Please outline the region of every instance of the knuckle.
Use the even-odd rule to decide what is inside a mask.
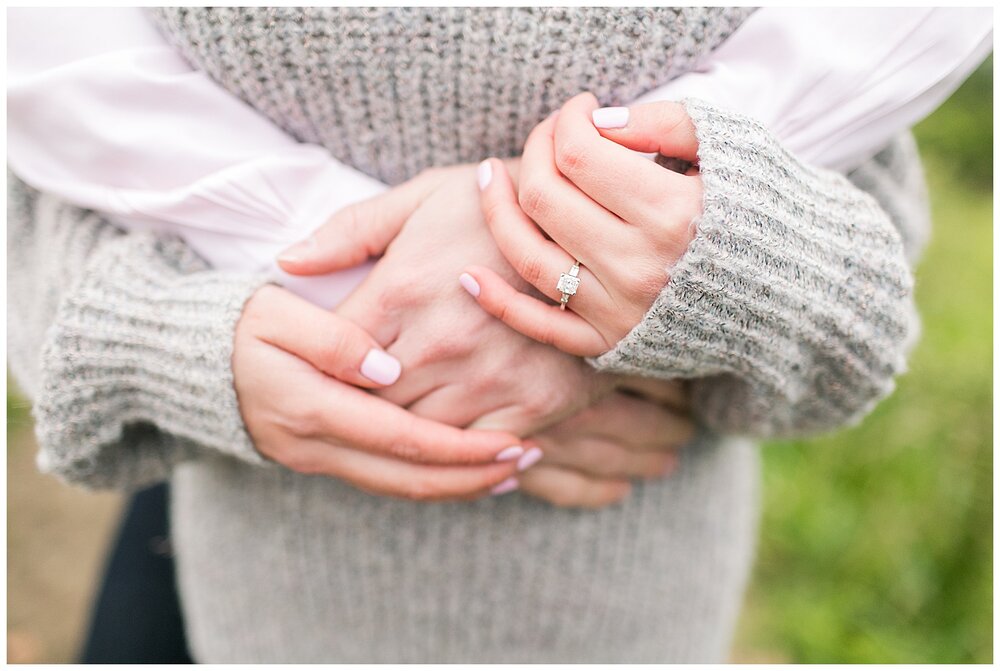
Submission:
[[[404,487],[401,493],[404,498],[414,501],[431,501],[442,497],[443,493],[440,486],[428,478],[415,478],[407,483]]]
[[[283,453],[277,461],[291,470],[301,474],[309,475],[319,474],[322,470],[320,462],[311,454],[296,450],[290,450]]]
[[[558,332],[553,325],[549,323],[545,323],[537,326],[534,336],[542,345],[555,346],[558,339]]]
[[[609,475],[619,477],[632,475],[641,472],[641,463],[636,463],[625,450],[619,448],[617,449],[607,449],[601,451],[602,455],[601,460],[603,463],[605,472]]]
[[[412,432],[402,433],[393,440],[390,447],[390,453],[394,456],[406,461],[413,462],[423,462],[427,460],[428,454],[428,450],[417,440],[412,437]]]
[[[483,197],[483,216],[489,224],[496,224],[502,222],[505,212],[505,207],[506,203],[501,199],[496,197]]]
[[[510,370],[513,366],[489,362],[484,364],[482,375],[477,375],[474,379],[466,381],[465,386],[469,393],[477,397],[487,394],[495,394],[501,390],[507,390],[512,388]]]
[[[554,398],[557,394],[540,393],[536,391],[528,395],[522,404],[525,412],[531,419],[542,419],[551,415],[558,406],[558,400]]]
[[[416,367],[437,362],[452,360],[465,355],[470,350],[470,346],[464,339],[454,336],[442,336],[424,344],[414,359]]]
[[[541,285],[542,279],[546,275],[546,270],[540,258],[531,254],[522,254],[518,260],[516,269],[519,275],[529,283],[535,286]]]
[[[579,481],[575,480],[570,483],[566,483],[552,490],[549,497],[550,502],[555,506],[561,508],[581,507],[585,501],[583,494],[584,485]]]
[[[327,423],[324,410],[318,407],[311,405],[304,405],[292,411],[287,422],[287,428],[294,435],[300,437],[312,437],[323,433]]]
[[[542,184],[533,179],[521,185],[518,195],[518,201],[521,208],[528,216],[536,220],[545,218],[547,213],[551,210],[551,199],[549,194]]]
[[[636,265],[628,273],[625,278],[625,284],[626,290],[631,298],[637,298],[645,301],[644,305],[650,305],[667,283],[668,277],[665,268],[654,266],[645,267]]]
[[[573,418],[574,423],[581,426],[586,426],[599,425],[602,419],[607,417],[606,413],[597,405],[590,405],[579,411]]]
[[[703,194],[700,179],[694,178],[681,178],[681,183],[675,188],[664,189],[650,205],[654,211],[669,212],[671,216],[661,219],[660,225],[656,229],[656,241],[664,248],[671,251],[683,251],[693,238],[694,228],[692,224],[703,212]]]
[[[352,368],[352,363],[349,359],[352,347],[351,339],[348,334],[341,331],[327,338],[320,344],[318,355],[326,370],[331,371],[335,370],[340,371]]]
[[[586,169],[588,162],[586,147],[580,142],[574,139],[568,139],[557,143],[555,149],[555,159],[557,168],[564,174],[578,172]]]
[[[375,217],[378,204],[370,201],[363,201],[347,207],[336,215],[332,221],[336,224],[335,238],[328,238],[317,233],[313,238],[318,246],[324,250],[326,254],[335,253],[346,263],[358,263],[364,260],[369,254],[367,247],[367,234]]]
[[[366,219],[365,212],[367,203],[364,201],[352,204],[343,210],[338,217],[338,225],[342,230],[338,232],[345,235],[352,236],[363,230],[363,220]]]
[[[511,309],[512,309],[509,303],[504,302],[495,305],[495,314],[496,318],[503,322],[508,322],[512,316]]]
[[[420,290],[411,284],[395,281],[391,281],[377,296],[374,301],[374,308],[379,316],[389,318],[399,311],[409,307],[420,305],[423,301]]]

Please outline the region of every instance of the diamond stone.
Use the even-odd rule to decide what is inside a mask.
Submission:
[[[580,278],[562,272],[556,287],[557,291],[574,296],[580,283]]]

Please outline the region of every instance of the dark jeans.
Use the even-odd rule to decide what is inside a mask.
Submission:
[[[94,604],[81,662],[86,664],[99,663],[192,663],[187,647],[175,581],[174,564],[169,545],[167,506],[168,489],[166,484],[160,484],[134,494],[128,504],[109,557],[99,593]]]

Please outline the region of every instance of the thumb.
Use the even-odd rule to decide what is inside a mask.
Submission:
[[[350,205],[338,211],[310,236],[286,249],[277,258],[278,265],[285,271],[294,275],[316,275],[329,273],[360,265],[369,258],[382,254],[401,229],[404,223],[418,206],[427,190],[426,182],[417,178],[379,195]]]
[[[692,162],[697,162],[698,142],[694,125],[682,104],[674,102],[655,102],[625,107],[610,107],[595,109],[592,114],[593,123],[602,136],[630,149],[646,153],[658,153],[671,158],[677,158]]]

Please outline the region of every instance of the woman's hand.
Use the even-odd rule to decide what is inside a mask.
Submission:
[[[468,266],[461,282],[488,312],[523,334],[573,354],[590,357],[607,351],[639,323],[669,279],[669,269],[683,255],[694,236],[693,223],[702,211],[702,185],[696,169],[680,175],[653,162],[635,152],[652,152],[691,163],[697,162],[698,144],[692,123],[679,103],[656,103],[625,108],[599,108],[593,95],[581,93],[533,130],[525,145],[516,192],[502,161],[490,159],[478,168],[484,216],[501,252],[522,278],[555,302],[564,296],[557,284],[579,260],[579,286],[565,306],[553,305],[514,289],[502,276],[484,265]]]
[[[510,490],[508,481],[517,471],[517,460],[526,453],[517,436],[509,432],[459,429],[416,416],[355,386],[378,388],[396,381],[401,365],[361,328],[278,287],[265,285],[247,303],[236,330],[233,358],[234,381],[245,425],[259,453],[297,472],[337,477],[371,493],[421,500],[469,499]]]
[[[687,398],[681,383],[655,381],[655,391],[647,383],[635,388],[655,394],[649,397],[618,391],[552,428],[535,435],[525,442],[526,446],[541,446],[545,456],[537,465],[520,476],[521,490],[561,507],[599,508],[622,500],[631,490],[631,480],[667,477],[677,469],[679,451],[694,436],[694,426],[688,415]]]
[[[581,361],[519,335],[470,305],[470,300],[452,281],[471,255],[498,268],[521,287],[529,288],[505,263],[482,219],[473,166],[429,171],[377,198],[358,203],[336,214],[308,243],[291,249],[278,260],[287,272],[318,275],[354,265],[384,251],[384,255],[363,284],[336,311],[371,332],[381,345],[403,362],[405,371],[396,385],[375,392],[423,417],[460,426],[501,429],[533,437],[525,454],[518,465],[530,469],[503,483],[496,492],[515,490],[520,483],[525,492],[563,506],[599,507],[621,499],[629,491],[628,477],[654,476],[669,470],[672,452],[689,439],[692,431],[682,384],[598,374]],[[617,392],[592,412],[585,409],[612,393],[618,387],[634,395]]]
[[[364,281],[335,311],[361,327],[403,364],[404,371],[398,382],[376,393],[420,416],[456,426],[505,430],[528,436],[575,413],[612,391],[617,378],[597,373],[584,362],[514,332],[477,308],[454,280],[471,257],[496,268],[519,287],[529,288],[506,264],[483,220],[474,165],[430,170],[380,196],[344,209],[316,232],[311,243],[292,249],[278,258],[284,270],[302,275],[323,274],[358,264],[373,255],[385,253]]]

